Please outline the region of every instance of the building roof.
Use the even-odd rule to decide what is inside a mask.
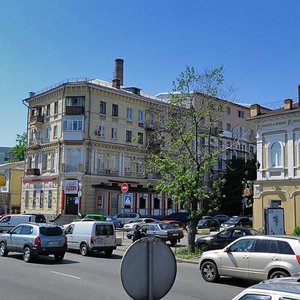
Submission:
[[[19,161],[21,162],[12,162],[1,164],[0,165],[0,170],[14,169],[17,170],[24,170],[24,161]]]

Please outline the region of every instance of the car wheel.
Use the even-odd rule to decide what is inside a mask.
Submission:
[[[80,250],[80,254],[83,256],[87,256],[88,254],[88,248],[86,244],[84,242],[82,245],[81,243]]]
[[[32,260],[32,255],[31,250],[29,246],[26,246],[23,250],[23,260],[28,263],[29,262]]]
[[[270,273],[269,279],[278,278],[285,277],[289,277],[290,275],[289,273],[283,270],[275,270],[277,271],[272,271],[274,272]]]
[[[201,273],[204,280],[208,282],[215,282],[218,280],[219,276],[217,268],[214,262],[210,261],[207,261],[203,263],[201,267]]]
[[[4,242],[1,242],[0,245],[0,256],[7,256],[8,255],[8,251],[6,247]]]
[[[56,262],[61,262],[63,260],[65,253],[56,253],[55,255],[54,253],[54,258]]]
[[[106,258],[107,257],[111,257],[113,252],[113,250],[106,250],[105,253]]]

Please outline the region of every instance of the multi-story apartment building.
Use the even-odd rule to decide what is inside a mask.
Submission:
[[[22,178],[24,174],[24,161],[18,162],[5,163],[0,165],[0,214],[15,213],[20,213],[21,203],[22,182]]]
[[[291,233],[295,227],[300,225],[300,194],[299,190],[300,182],[300,110],[299,103],[295,103],[290,99],[285,99],[283,108],[269,111],[265,111],[264,108],[257,104],[251,106],[251,119],[257,124],[257,157],[258,163],[257,180],[254,186],[254,202],[253,206],[254,226],[256,229],[264,228],[265,224],[264,212],[266,208],[282,207],[284,210],[284,220],[286,233]]]
[[[31,212],[42,212],[49,218],[60,214],[99,213],[112,216],[125,208],[145,215],[165,215],[181,209],[169,196],[156,193],[154,188],[159,175],[148,172],[146,161],[150,151],[154,151],[163,147],[155,137],[155,131],[164,128],[165,112],[168,104],[159,97],[145,96],[138,87],[123,87],[123,60],[117,59],[115,63],[115,74],[111,83],[98,80],[85,80],[67,81],[38,93],[31,93],[23,102],[28,108],[28,120],[27,124],[28,142],[25,155],[25,175],[23,179],[22,202],[22,211]],[[250,108],[232,103],[219,126],[223,128],[223,134],[227,144],[234,140],[236,131],[243,135],[240,139],[240,143],[234,143],[233,151],[248,153],[256,150],[246,141],[244,133],[247,127],[245,120]],[[129,183],[129,190],[125,201],[120,187],[123,182]],[[228,159],[232,152],[225,152],[224,159]],[[220,141],[216,139],[216,146],[222,146]]]

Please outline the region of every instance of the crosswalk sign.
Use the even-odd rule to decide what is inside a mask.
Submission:
[[[133,200],[133,195],[131,194],[126,194],[124,195],[123,196],[123,201],[124,205],[130,205],[131,207]]]

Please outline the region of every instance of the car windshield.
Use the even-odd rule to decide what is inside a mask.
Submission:
[[[163,230],[172,229],[176,229],[176,227],[171,224],[159,224],[159,227]]]
[[[42,235],[49,236],[59,236],[63,234],[63,232],[62,228],[58,227],[40,227],[40,232]]]
[[[238,217],[233,217],[229,219],[226,223],[230,224],[234,224],[237,223],[240,218]]]

